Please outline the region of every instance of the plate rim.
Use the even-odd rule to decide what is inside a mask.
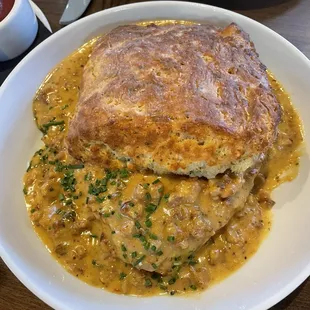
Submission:
[[[80,19],[53,34],[36,47],[17,65],[4,82],[0,88],[0,99],[7,86],[14,78],[18,71],[28,60],[35,53],[41,49],[52,40],[56,40],[59,36],[64,35],[77,25],[83,23],[86,19],[90,19],[95,15],[105,15],[114,12],[125,10],[129,7],[131,8],[138,7],[152,7],[156,6],[160,7],[174,5],[187,7],[188,6],[208,8],[216,13],[225,14],[246,20],[256,25],[275,36],[291,49],[305,64],[310,69],[310,61],[301,51],[285,38],[273,30],[257,21],[238,13],[214,6],[200,3],[181,1],[151,1],[147,2],[144,2],[128,4],[115,7],[100,11]],[[55,309],[71,309],[70,307],[64,304],[39,287],[22,269],[14,260],[10,260],[10,249],[8,244],[6,249],[1,240],[1,235],[0,238],[0,255],[3,260],[10,270],[27,288],[44,302]],[[305,281],[310,275],[310,260],[308,265],[303,269],[285,286],[275,294],[264,301],[251,308],[248,308],[248,310],[268,309],[282,300],[286,297]]]

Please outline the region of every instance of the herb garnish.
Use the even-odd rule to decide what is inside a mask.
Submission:
[[[145,250],[149,250],[150,246],[150,243],[146,241],[143,243],[143,245]]]
[[[100,203],[104,202],[106,199],[106,197],[104,196],[101,197],[97,196],[96,199],[97,202]]]
[[[122,272],[121,271],[119,278],[121,280],[122,280],[128,275],[126,273]]]
[[[124,169],[120,169],[119,174],[121,178],[127,178],[129,175],[129,171],[127,169],[123,168]]]
[[[133,234],[133,237],[139,239],[142,235],[143,234]]]
[[[148,201],[150,201],[152,198],[150,193],[148,191],[145,195],[145,199]]]
[[[70,164],[65,167],[68,169],[74,169],[72,170],[79,169],[83,169],[84,168],[84,164]]]
[[[111,216],[111,213],[100,213],[103,217],[107,218]]]
[[[71,205],[72,205],[73,202],[72,199],[67,199],[65,202],[65,204],[66,206]]]
[[[88,193],[92,195],[98,196],[101,193],[103,193],[107,191],[107,187],[105,185],[101,185],[101,183],[96,180],[96,182],[95,184],[91,183],[89,186]]]
[[[61,121],[51,121],[47,123],[42,125],[41,130],[44,134],[46,134],[49,128],[53,126],[54,126],[64,125],[66,123],[63,120]]]
[[[151,203],[149,203],[146,207],[145,209],[147,213],[153,213],[157,208],[157,206]]]
[[[166,195],[165,193],[163,197],[166,202],[167,202],[170,196],[169,192],[168,194],[167,192]]]
[[[188,264],[192,266],[197,264],[199,262],[194,259],[195,258],[193,254],[192,254],[188,256],[188,261],[189,259]]]
[[[175,241],[175,237],[173,236],[168,236],[167,239],[169,242],[174,242]]]
[[[64,174],[64,178],[61,180],[61,184],[63,187],[65,191],[70,191],[75,192],[75,189],[76,179],[75,179],[73,171],[69,171]]]
[[[89,181],[92,177],[92,173],[91,172],[87,172],[89,173],[85,174],[84,179],[85,181]]]
[[[137,229],[140,229],[142,227],[139,221],[135,221],[135,225]]]
[[[146,227],[150,228],[152,225],[152,221],[149,219],[148,218],[145,222]]]
[[[145,259],[145,255],[141,256],[133,265],[134,267],[138,265]]]
[[[148,278],[146,278],[145,281],[145,287],[152,287],[152,283],[150,279]]]
[[[158,240],[158,236],[150,232],[148,233],[150,238],[153,240]]]

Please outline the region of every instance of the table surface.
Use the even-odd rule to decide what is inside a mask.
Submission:
[[[240,13],[250,17],[266,25],[280,34],[291,42],[305,54],[310,59],[310,0],[291,0],[284,4],[260,10],[242,11]],[[0,258],[0,310],[10,309],[15,310],[34,310],[38,309],[43,310],[51,309],[28,290],[10,271]],[[285,299],[270,309],[275,310],[285,309],[290,310],[306,310],[310,309],[310,278]],[[51,25],[53,31],[58,31],[61,27],[58,22],[68,0],[32,0],[43,10]],[[88,15],[101,10],[116,6],[140,1],[130,0],[93,0],[84,15]]]

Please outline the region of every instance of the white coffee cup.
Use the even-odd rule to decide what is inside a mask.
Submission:
[[[14,4],[11,10],[7,16],[0,22],[0,62],[12,59],[18,56],[28,49],[33,42],[37,34],[38,29],[38,25],[36,17],[28,0],[15,0]]]

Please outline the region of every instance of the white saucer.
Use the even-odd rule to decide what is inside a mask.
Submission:
[[[32,1],[30,0],[30,3],[36,15],[46,28],[52,33],[52,30],[50,25],[46,17],[39,7]]]

